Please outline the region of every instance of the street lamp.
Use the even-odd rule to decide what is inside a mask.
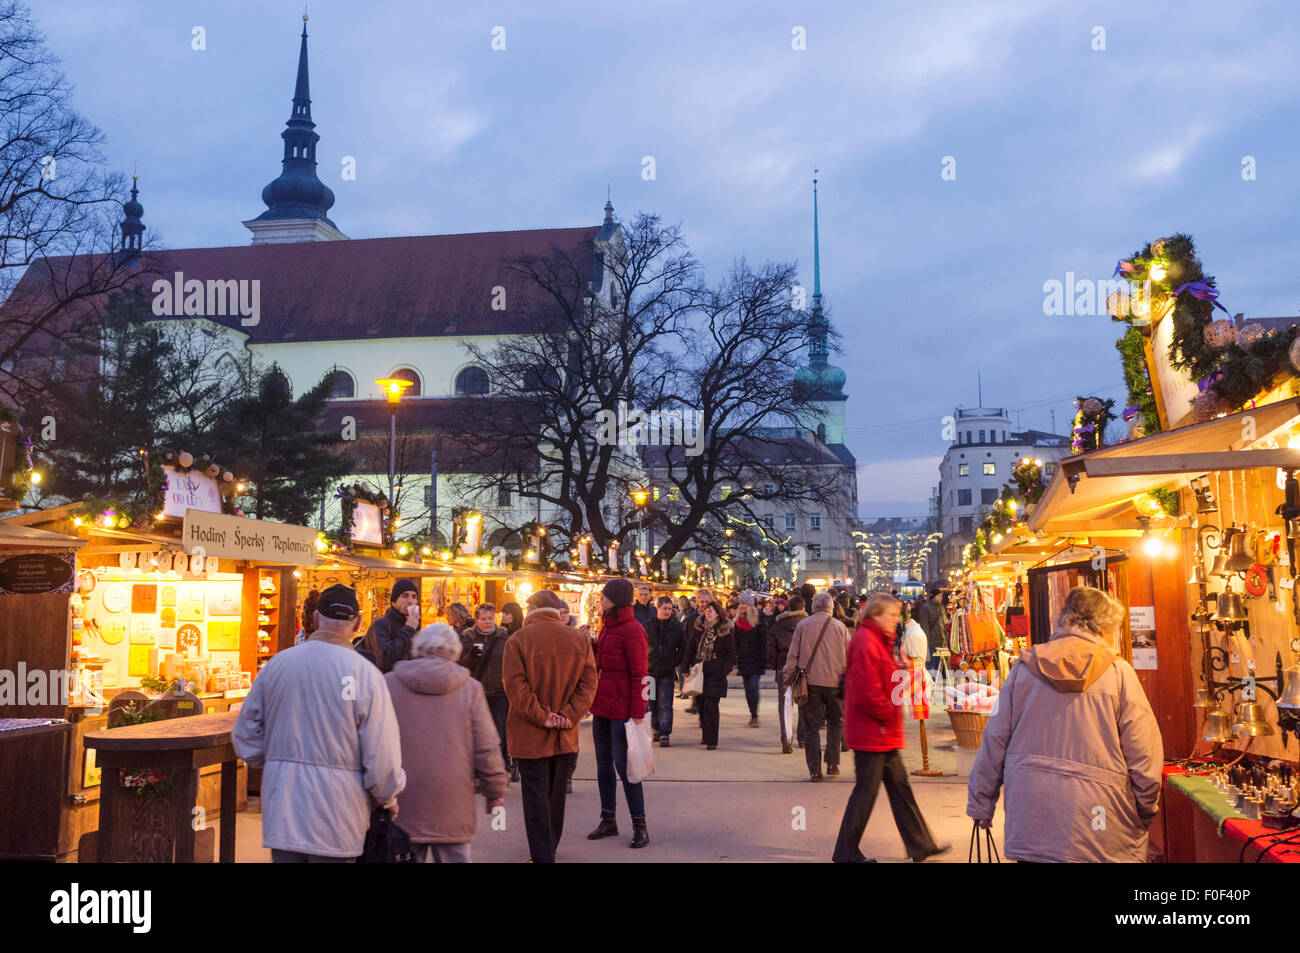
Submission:
[[[388,499],[390,507],[394,505],[393,495],[395,472],[395,449],[397,409],[403,394],[412,385],[411,381],[395,378],[387,378],[374,381],[385,395],[390,408],[390,444],[388,478]]]
[[[644,509],[649,497],[648,491],[643,489],[633,490],[631,495],[637,509],[638,515],[638,548],[642,547],[649,548],[643,539],[644,531]]]

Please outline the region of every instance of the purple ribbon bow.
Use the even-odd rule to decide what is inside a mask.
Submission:
[[[1134,265],[1130,262],[1121,258],[1117,263],[1112,278],[1121,274],[1128,275],[1132,275],[1136,270]]]
[[[1213,279],[1212,275],[1210,278],[1192,282],[1187,282],[1177,288],[1174,292],[1175,299],[1185,291],[1189,292],[1198,299],[1211,302],[1227,314],[1227,309],[1217,300],[1219,291],[1207,283]]]
[[[1131,420],[1136,416],[1140,409],[1139,405],[1132,405],[1124,409],[1122,413],[1122,419],[1127,422]]]
[[[1204,393],[1216,384],[1222,378],[1223,374],[1222,369],[1215,369],[1213,372],[1203,379],[1197,382],[1198,391]]]

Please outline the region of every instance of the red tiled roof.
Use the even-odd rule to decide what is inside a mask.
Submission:
[[[507,270],[507,264],[523,257],[565,255],[576,261],[583,284],[594,275],[593,240],[601,228],[589,227],[170,250],[144,253],[140,262],[141,278],[148,287],[158,276],[169,277],[179,270],[186,280],[259,280],[260,323],[242,328],[238,315],[212,318],[249,334],[252,342],[359,339],[385,337],[521,333],[536,329],[536,313],[552,303],[534,283]],[[29,269],[13,292],[13,304],[41,293],[43,283],[37,269]],[[505,287],[505,310],[493,310],[493,288]],[[56,266],[67,259],[51,259]]]

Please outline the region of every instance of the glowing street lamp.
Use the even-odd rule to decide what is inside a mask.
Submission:
[[[396,378],[387,378],[374,381],[385,395],[387,401],[390,407],[390,445],[388,479],[388,499],[390,507],[394,505],[393,495],[395,466],[396,422],[397,408],[404,393],[409,387],[413,386],[413,382]]]

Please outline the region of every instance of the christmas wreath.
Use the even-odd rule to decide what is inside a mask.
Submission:
[[[369,503],[374,505],[380,510],[382,543],[386,547],[392,545],[393,539],[392,513],[386,496],[382,492],[369,490],[358,482],[348,486],[340,486],[335,493],[335,498],[340,500],[341,508],[341,538],[350,541],[353,518],[357,503]]]

